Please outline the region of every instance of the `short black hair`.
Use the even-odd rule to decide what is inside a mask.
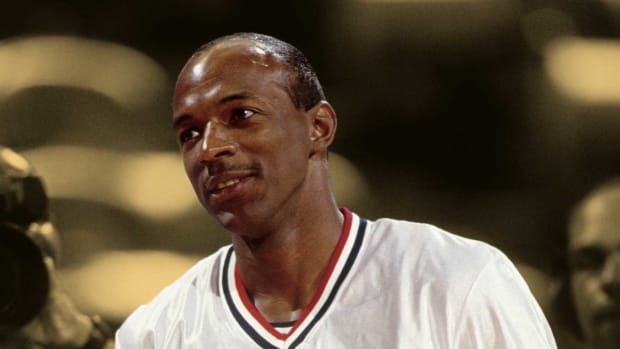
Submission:
[[[233,40],[248,40],[260,43],[266,46],[282,58],[285,65],[292,75],[289,94],[296,108],[305,110],[309,110],[321,101],[326,99],[317,75],[306,56],[296,47],[288,43],[274,37],[268,35],[250,32],[239,32],[232,34],[219,37],[199,47],[193,56],[206,51],[220,43]]]

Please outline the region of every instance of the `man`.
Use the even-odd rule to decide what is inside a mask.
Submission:
[[[600,185],[590,193],[574,208],[569,223],[567,257],[568,271],[564,286],[556,306],[561,315],[557,318],[589,347],[598,349],[617,348],[620,344],[620,178],[615,178]]]
[[[112,348],[111,329],[96,316],[90,317],[79,311],[67,293],[63,291],[55,277],[55,265],[60,249],[60,243],[55,229],[49,218],[48,201],[41,178],[36,174],[32,165],[23,157],[9,148],[0,146],[0,246],[0,271],[3,277],[0,304],[0,348],[36,349],[41,348],[76,349],[76,348],[95,349]]]
[[[204,209],[231,233],[232,244],[205,258],[148,304],[133,312],[116,334],[117,348],[555,348],[555,343],[544,316],[518,272],[501,252],[485,244],[455,236],[432,226],[388,219],[370,221],[336,205],[328,174],[328,148],[334,138],[337,121],[335,112],[325,98],[317,77],[302,53],[287,43],[265,35],[242,33],[217,39],[197,50],[179,74],[173,100],[173,123],[188,176]]]

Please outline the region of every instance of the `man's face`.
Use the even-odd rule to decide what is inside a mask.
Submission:
[[[620,188],[599,195],[584,206],[582,223],[572,228],[569,241],[569,260],[572,266],[571,289],[579,322],[584,332],[585,339],[597,347],[604,348],[617,347],[620,343]]]
[[[284,69],[279,57],[259,44],[244,40],[236,40],[218,44],[206,52],[202,52],[191,59],[179,75],[173,101],[173,120],[177,139],[180,144],[187,174],[201,203],[219,222],[232,231],[242,231],[251,229],[248,225],[266,223],[293,201],[304,181],[308,169],[310,122],[307,113],[295,107],[290,96],[290,74]]]

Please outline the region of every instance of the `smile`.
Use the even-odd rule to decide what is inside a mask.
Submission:
[[[214,195],[219,194],[225,191],[235,190],[235,188],[247,181],[250,178],[254,176],[254,172],[246,170],[237,170],[235,171],[229,171],[220,173],[207,179],[205,185],[206,193],[209,195]]]
[[[224,182],[220,183],[216,186],[216,190],[218,191],[224,188],[226,188],[234,185],[240,182],[240,179],[231,179]]]
[[[231,178],[219,181],[216,181],[208,186],[207,194],[211,195],[218,194],[225,190],[233,189],[237,185],[249,178],[249,176],[241,177]]]

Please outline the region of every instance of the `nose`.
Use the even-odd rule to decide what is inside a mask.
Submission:
[[[225,125],[221,125],[216,122],[208,122],[203,133],[201,144],[201,148],[202,152],[201,157],[201,163],[207,164],[225,157],[234,155],[237,151],[237,146],[226,132]]]
[[[608,255],[601,276],[601,281],[603,290],[607,293],[613,298],[620,299],[620,249]]]

